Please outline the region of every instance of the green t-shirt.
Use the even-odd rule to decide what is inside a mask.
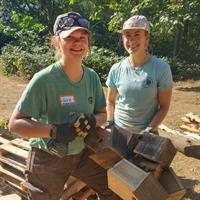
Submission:
[[[98,76],[95,71],[87,67],[83,66],[84,73],[82,79],[76,83],[72,82],[64,72],[59,63],[55,63],[35,74],[34,76],[23,93],[17,105],[18,111],[26,114],[34,119],[34,120],[50,124],[61,124],[67,122],[70,120],[68,116],[70,112],[81,112],[89,114],[97,112],[106,106],[105,98],[100,80]],[[67,145],[60,144],[67,154],[76,154],[81,152],[85,146],[83,138],[77,136],[74,140]],[[51,139],[47,138],[31,138],[30,141],[31,146],[32,146],[48,151],[47,142]]]

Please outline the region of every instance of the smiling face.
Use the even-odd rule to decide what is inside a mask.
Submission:
[[[146,50],[149,44],[149,36],[148,32],[142,29],[127,29],[129,30],[124,30],[122,34],[123,43],[126,50],[130,55],[140,55],[147,52],[146,51]]]
[[[73,32],[68,36],[65,38],[59,38],[59,43],[58,45],[63,59],[75,59],[82,60],[86,55],[89,49],[89,37],[88,33],[84,30],[82,30],[80,29]]]

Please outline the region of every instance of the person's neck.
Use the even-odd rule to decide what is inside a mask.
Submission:
[[[78,60],[67,60],[61,59],[60,62],[60,64],[64,72],[72,82],[78,82],[82,79],[83,73],[82,62],[81,62]]]
[[[151,55],[147,52],[144,53],[140,55],[129,55],[129,59],[128,57],[130,63],[132,67],[140,67],[146,63],[150,59]]]

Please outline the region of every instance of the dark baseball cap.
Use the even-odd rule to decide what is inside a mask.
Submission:
[[[89,30],[89,21],[78,13],[76,12],[67,12],[69,13],[62,14],[57,16],[56,20],[54,24],[53,31],[55,35],[59,35],[60,37],[65,38],[70,35],[73,31],[81,29],[84,30],[90,34],[92,33]]]

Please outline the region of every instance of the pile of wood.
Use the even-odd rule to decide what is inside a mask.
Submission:
[[[102,167],[108,170],[108,184],[110,189],[117,194],[124,200],[179,200],[185,195],[185,190],[180,180],[176,175],[170,165],[175,155],[177,149],[185,153],[186,155],[191,156],[191,151],[193,157],[200,158],[200,154],[198,150],[200,146],[195,144],[200,144],[200,136],[189,139],[187,134],[185,138],[178,132],[170,129],[166,127],[162,128],[160,136],[154,135],[146,135],[142,137],[135,137],[139,139],[135,143],[132,151],[133,155],[130,160],[125,159],[120,153],[111,147],[110,134],[107,130],[99,128],[95,133],[88,136],[85,141],[88,146],[94,153],[89,157]],[[0,134],[0,151],[1,155],[0,160],[0,176],[3,177],[10,186],[25,199],[26,197],[26,188],[24,185],[24,178],[25,162],[28,155],[29,146],[26,140],[4,136],[8,134]],[[72,197],[78,200],[86,199],[96,193],[83,183],[76,179],[71,178],[67,183],[67,187],[64,193],[62,200],[66,200]],[[198,147],[197,152],[194,148]]]
[[[22,200],[26,200],[27,198],[27,190],[24,173],[26,168],[26,160],[28,156],[28,152],[30,148],[28,141],[21,138],[14,137],[14,135],[10,134],[7,130],[3,129],[1,129],[0,134],[0,177],[4,179],[6,184],[17,194],[21,197]],[[63,192],[62,200],[68,200],[75,199],[80,200],[84,200],[91,196],[91,197],[95,195],[95,192],[86,186],[86,184],[72,177],[71,176],[66,184],[66,188]],[[6,199],[8,197],[1,197]]]
[[[190,112],[190,113],[187,114],[181,119],[183,123],[180,127],[182,130],[191,132],[196,133],[200,135],[200,117],[198,115],[194,115],[194,114]]]
[[[200,119],[198,115],[194,115],[193,113],[187,113],[182,119],[183,124],[179,127],[183,130],[180,131],[172,129],[171,129],[165,125],[163,125],[163,124],[159,126],[159,134],[162,136],[170,139],[177,150],[189,157],[194,157],[192,158],[200,159],[200,131],[199,133],[200,127]]]

